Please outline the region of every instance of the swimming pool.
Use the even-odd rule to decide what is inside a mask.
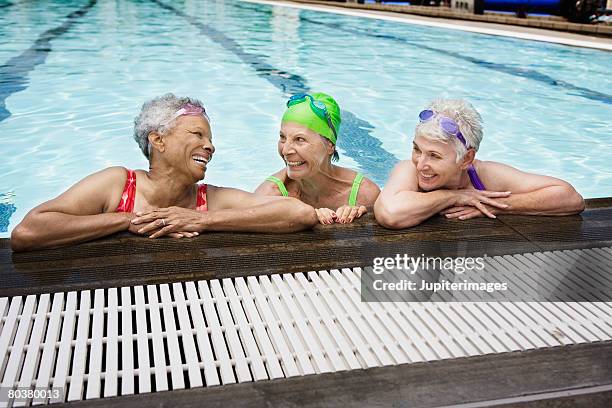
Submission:
[[[394,163],[409,156],[411,139],[418,112],[433,97],[464,97],[472,101],[485,120],[485,136],[478,157],[503,161],[522,169],[561,177],[573,183],[585,197],[612,196],[612,124],[612,82],[610,75],[612,53],[524,40],[229,0],[172,2],[164,0],[50,1],[43,3],[0,0],[0,237],[5,237],[32,207],[60,193],[83,176],[110,165],[144,168],[147,163],[132,138],[132,121],[144,100],[168,92],[202,98],[212,119],[217,153],[207,175],[207,182],[251,190],[283,164],[275,151],[278,127],[287,96],[297,91],[322,90],[335,96],[344,110],[339,144],[342,165],[358,168],[382,185]]]

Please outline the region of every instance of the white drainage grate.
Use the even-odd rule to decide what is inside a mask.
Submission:
[[[44,395],[26,401],[25,406],[174,389],[217,385],[406,363],[608,340],[612,338],[612,303],[361,303],[360,298],[360,268],[316,272],[93,290],[0,299],[0,377],[2,387],[46,388],[59,387],[63,392],[55,398],[47,399]]]

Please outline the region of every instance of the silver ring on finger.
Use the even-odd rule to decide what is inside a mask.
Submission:
[[[161,220],[164,228],[166,225],[165,219],[162,218]]]

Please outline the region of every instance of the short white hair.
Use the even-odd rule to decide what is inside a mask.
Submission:
[[[427,121],[418,123],[415,129],[415,137],[419,136],[431,140],[442,141],[446,143],[451,143],[455,148],[457,154],[456,161],[460,162],[467,152],[466,148],[457,137],[448,134],[443,131],[439,125],[440,115],[450,118],[457,124],[469,147],[477,151],[483,136],[482,125],[482,119],[480,115],[468,101],[460,99],[438,99],[431,102],[427,108],[437,113],[435,117]]]
[[[134,137],[145,157],[150,161],[151,148],[148,137],[151,132],[156,132],[163,136],[173,129],[178,119],[176,118],[166,123],[182,106],[188,103],[204,109],[202,102],[197,99],[186,97],[178,97],[171,93],[155,98],[144,103],[139,114],[134,120]]]

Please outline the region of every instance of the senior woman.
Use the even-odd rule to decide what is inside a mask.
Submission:
[[[314,209],[298,200],[261,196],[235,189],[196,183],[203,179],[215,151],[212,141],[210,121],[200,101],[189,98],[178,98],[170,93],[144,104],[139,115],[135,120],[134,136],[140,148],[149,161],[149,170],[128,170],[122,167],[111,167],[90,175],[59,196],[34,208],[12,232],[11,243],[13,250],[19,251],[66,245],[94,239],[118,232],[127,231],[156,238],[167,234],[175,238],[190,237],[204,231],[290,232],[312,227],[317,221]]]
[[[330,96],[324,93],[298,94],[291,97],[287,103],[287,108],[282,118],[278,148],[278,152],[285,164],[284,168],[266,179],[256,190],[256,194],[294,197],[314,207],[321,224],[349,223],[367,213],[367,207],[373,205],[380,191],[376,184],[353,170],[335,165],[331,162],[339,160],[336,144],[341,122],[340,109],[336,101]]]
[[[419,114],[419,122],[416,127],[411,160],[403,161],[396,165],[374,208],[376,219],[382,225],[389,228],[407,228],[418,224],[435,214],[440,213],[448,218],[454,218],[462,220],[485,216],[494,218],[498,214],[552,215],[567,215],[579,213],[584,209],[584,200],[569,183],[556,178],[528,173],[498,162],[474,160],[483,136],[481,117],[471,104],[463,100],[435,100]]]

